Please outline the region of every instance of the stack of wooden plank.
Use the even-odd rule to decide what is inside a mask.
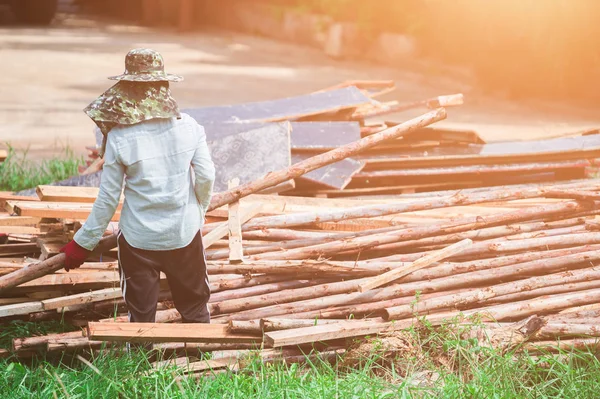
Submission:
[[[127,323],[116,262],[109,252],[86,263],[82,268],[68,273],[60,271],[0,292],[0,319],[9,320],[16,318],[39,320],[65,317],[84,330],[40,337],[24,337],[14,341],[15,354],[24,356],[36,353],[101,348],[104,341],[152,342],[167,350],[232,351],[219,362],[196,364],[193,373],[211,367],[234,369],[242,363],[238,351],[267,347],[260,355],[265,360],[297,361],[318,356],[329,359],[343,353],[347,339],[402,329],[420,322],[414,317],[426,315],[433,324],[461,315],[466,320],[473,314],[495,324],[494,328],[535,315],[544,317],[538,332],[530,337],[529,349],[548,348],[559,337],[561,347],[595,346],[598,333],[600,286],[600,224],[597,220],[600,179],[541,185],[523,185],[436,192],[425,198],[417,194],[370,200],[314,198],[252,194],[235,205],[210,211],[204,230],[212,295],[210,303],[212,325],[181,325],[165,280],[156,324],[139,325]],[[0,275],[22,268],[37,258],[52,256],[72,235],[90,211],[97,192],[94,188],[39,186],[37,200],[5,199],[5,206],[10,212],[0,218],[1,227],[9,231],[9,241],[1,246]],[[307,348],[319,342],[320,356]]]

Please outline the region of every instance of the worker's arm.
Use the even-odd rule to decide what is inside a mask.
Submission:
[[[192,166],[195,177],[195,194],[201,209],[203,217],[205,216],[211,199],[213,186],[215,179],[215,168],[211,158],[209,149],[206,140],[206,136],[203,127],[196,124],[196,131],[198,135],[198,142],[192,161]]]
[[[124,166],[119,162],[117,151],[115,144],[109,136],[104,157],[104,164],[98,196],[94,203],[91,213],[83,226],[74,236],[74,241],[82,247],[90,251],[94,249],[102,237],[118,206],[122,190],[124,175]]]

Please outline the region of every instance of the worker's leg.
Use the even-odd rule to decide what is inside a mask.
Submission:
[[[155,322],[157,304],[160,287],[160,252],[143,250],[132,247],[127,243],[124,236],[120,233],[118,240],[119,268],[122,293],[129,311],[129,320],[132,322]]]
[[[202,243],[202,237],[200,231],[188,246],[178,249],[169,252],[168,258],[164,270],[171,290],[172,296],[175,306],[182,316],[183,322],[194,323],[210,323],[210,314],[207,305],[210,296],[210,292],[204,251]]]

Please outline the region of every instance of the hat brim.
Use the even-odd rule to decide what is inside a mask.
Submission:
[[[156,72],[158,73],[136,74],[125,74],[114,76],[108,77],[108,79],[113,80],[121,81],[142,82],[158,82],[162,81],[177,82],[183,81],[183,77],[178,75]]]

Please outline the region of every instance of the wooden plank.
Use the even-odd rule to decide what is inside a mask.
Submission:
[[[0,255],[6,256],[11,255],[25,254],[39,252],[40,250],[36,243],[22,243],[20,244],[8,244],[0,245]]]
[[[228,211],[229,215],[228,219],[229,231],[229,259],[230,263],[238,263],[243,261],[243,255],[242,236],[240,214],[240,205],[238,200],[228,205]],[[239,185],[239,179],[235,179],[230,181],[228,189],[231,189]]]
[[[186,109],[182,111],[186,113],[199,122],[208,121],[236,122],[241,121],[268,122],[296,120],[326,113],[331,113],[346,109],[350,109],[369,102],[371,100],[355,87],[346,87],[340,89],[275,100],[231,105]]]
[[[69,203],[53,202],[39,201],[41,202],[8,201],[6,206],[12,206],[17,215],[22,216],[30,216],[46,218],[68,219],[71,220],[77,219],[84,220],[88,217],[92,209],[93,204],[87,203]],[[118,221],[120,216],[120,209],[121,205],[120,204],[112,219],[114,221]]]
[[[43,234],[39,228],[30,226],[4,226],[0,224],[0,234],[26,234],[39,235]]]
[[[95,302],[119,298],[122,296],[120,288],[109,288],[105,289],[83,293],[67,296],[49,299],[41,301],[44,310],[51,310],[74,305],[83,305]]]
[[[36,226],[40,221],[40,217],[18,216],[10,216],[6,214],[0,214],[0,226]]]
[[[282,330],[264,333],[264,342],[268,347],[278,347],[305,344],[345,338],[376,334],[386,331],[392,327],[392,323],[388,322],[354,321],[343,321],[335,324],[327,324],[287,330]],[[411,327],[413,323],[412,319],[407,321],[396,321],[394,326],[398,329]]]
[[[97,197],[100,189],[96,187],[80,187],[40,185],[36,188],[37,195],[41,201],[50,202],[66,202],[89,203],[93,203]]]
[[[108,341],[147,342],[204,342],[209,343],[213,342],[228,343],[260,343],[262,340],[256,336],[230,333],[226,324],[199,324],[195,323],[185,324],[139,323],[110,323],[90,322],[88,325],[88,336],[91,340]]]
[[[1,192],[0,193],[0,207],[1,209],[5,209],[7,200],[8,201],[39,201],[39,199],[35,197],[27,196],[16,195],[11,192],[7,192],[3,191]]]
[[[359,285],[359,292],[365,292],[391,282],[434,263],[455,255],[472,246],[473,242],[471,239],[466,239],[451,245],[441,250],[432,252],[413,262],[408,266],[394,269],[368,280]]]

